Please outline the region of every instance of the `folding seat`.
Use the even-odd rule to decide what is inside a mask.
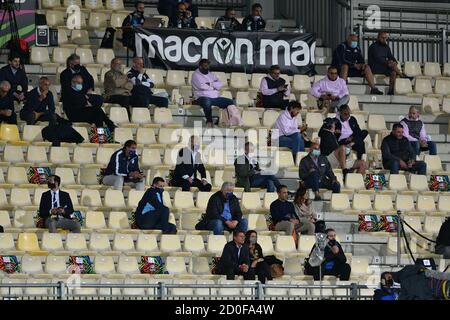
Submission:
[[[55,165],[62,165],[71,164],[69,149],[66,147],[53,147],[53,145],[50,149],[49,156],[49,160]]]
[[[49,53],[47,48],[43,47],[32,47],[31,50],[30,58],[30,62],[33,64],[43,64],[50,63],[50,58]]]
[[[203,237],[200,235],[195,235],[189,234],[185,236],[184,243],[184,252],[200,253],[204,252],[205,248],[203,240]]]
[[[290,151],[283,151],[277,150],[275,153],[275,164],[281,169],[292,168],[296,167],[292,156],[292,152]]]
[[[260,127],[261,125],[258,112],[253,110],[244,110],[242,113],[242,122],[243,122],[242,126],[251,128]]]
[[[96,274],[104,275],[113,274],[115,273],[115,267],[114,263],[113,258],[112,256],[95,256],[94,261],[94,269]]]
[[[311,84],[310,79],[308,75],[294,75],[293,80],[293,85],[292,87],[294,91],[301,92],[309,92],[311,88]]]
[[[278,118],[279,114],[279,112],[274,110],[265,110],[263,116],[263,126],[271,128],[275,123]]]
[[[74,173],[72,168],[68,168],[56,167],[55,171],[55,175],[58,175],[61,179],[61,186],[73,188],[75,184],[76,186],[77,184],[75,178]]]
[[[315,245],[316,241],[316,237],[312,235],[300,235],[298,241],[298,251],[303,254],[309,254],[313,246]]]
[[[35,144],[45,144],[43,141],[42,134],[41,136],[41,131],[44,127],[37,125],[24,125],[23,130],[23,140],[28,142],[32,142]],[[52,143],[47,143],[50,144]]]
[[[61,234],[57,233],[50,233],[46,231],[42,235],[41,246],[43,250],[51,252],[56,251],[60,251],[64,250],[63,248],[63,244],[61,236]]]
[[[195,227],[201,217],[201,214],[197,213],[183,213],[180,217],[180,225],[182,230],[195,230]]]
[[[121,274],[139,274],[140,272],[139,270],[137,258],[134,256],[120,256],[118,260],[117,268],[117,272]]]
[[[275,251],[284,254],[288,253],[292,253],[296,251],[296,248],[294,240],[292,236],[293,235],[286,235],[284,236],[278,235],[276,239],[275,246]]]
[[[429,79],[421,78],[417,78],[415,81],[414,92],[420,94],[429,94],[433,92],[432,89],[431,82]]]
[[[274,247],[271,236],[269,235],[265,235],[259,234],[258,237],[258,243],[261,247],[265,255],[270,255],[274,253]]]
[[[124,6],[123,0],[106,0],[105,4],[106,8],[107,9],[115,11],[123,10],[125,9]]]
[[[90,250],[92,250],[98,252],[103,252],[104,254],[112,250],[111,249],[111,248],[109,239],[108,234],[100,233],[93,233],[90,235],[89,246]]]
[[[7,142],[11,142],[16,145],[27,145],[28,143],[21,141],[18,128],[17,125],[9,124],[2,124],[0,127],[0,141],[4,141],[1,143]]]
[[[423,192],[424,191],[429,191],[427,178],[425,175],[411,174],[410,177],[410,182],[409,189],[413,191]]]
[[[412,196],[410,195],[402,195],[398,194],[396,198],[396,210],[399,210],[403,212],[410,212],[415,210],[414,204],[414,200]]]
[[[129,124],[129,120],[128,115],[126,108],[122,107],[111,107],[110,110],[109,116],[111,121],[112,121],[115,123],[120,125],[125,124]]]
[[[81,233],[75,234],[77,233],[68,233],[66,237],[66,241],[65,244],[66,250],[73,251],[78,251],[87,250],[87,244],[86,242],[85,235]]]
[[[102,207],[103,205],[101,201],[100,194],[98,190],[88,189],[83,189],[81,195],[80,201],[82,206],[93,207]]]
[[[180,239],[178,235],[167,235],[165,234],[161,236],[160,243],[160,248],[162,252],[169,253],[177,252],[181,251],[181,244]]]
[[[176,144],[179,142],[180,136],[180,130],[175,128],[161,128],[160,130],[159,128],[158,139],[158,143],[166,145],[171,144]]]
[[[22,257],[21,262],[21,272],[27,274],[35,274],[42,273],[43,271],[41,259],[39,256],[34,256],[26,255]]]
[[[306,118],[305,122],[308,124],[308,128],[313,130],[315,131],[319,131],[323,124],[323,115],[320,113],[309,112],[306,114]]]
[[[116,233],[114,237],[112,250],[116,251],[120,251],[125,252],[132,251],[135,249],[133,239],[131,235],[129,234],[124,234]]]
[[[141,163],[143,167],[150,167],[154,166],[161,165],[161,160],[160,149],[143,149],[142,155],[141,158]]]
[[[185,73],[185,71],[179,70],[168,70],[167,73],[166,81],[166,85],[169,87],[173,87],[177,88],[182,86],[186,86]]]
[[[247,76],[247,74],[245,73],[232,72],[231,74],[230,83],[230,87],[237,90],[247,90],[249,87],[249,82]]]
[[[42,146],[29,146],[27,152],[27,161],[36,165],[37,165],[44,167],[52,165],[48,163],[46,148]]]
[[[130,226],[127,213],[123,212],[111,211],[109,215],[108,223],[108,227],[112,229],[118,230],[125,229],[130,229]]]
[[[128,195],[127,206],[129,208],[133,208],[133,209],[137,208],[139,202],[142,198],[145,192],[146,191],[142,190],[131,189]]]
[[[92,50],[89,48],[77,48],[75,51],[76,54],[80,56],[80,62],[81,64],[86,66],[87,67],[97,68],[101,68],[103,65],[96,63],[95,62],[93,56]],[[73,29],[72,33],[72,35],[74,31]]]
[[[405,175],[401,174],[390,174],[389,179],[389,189],[398,192],[408,190],[407,182],[406,179]]]
[[[167,270],[169,274],[182,274],[187,273],[187,271],[184,257],[176,256],[168,256],[166,259],[166,270]]]
[[[370,114],[368,118],[368,123],[367,121],[369,131],[379,131],[386,130],[386,124],[385,120],[384,115],[378,115]]]
[[[66,261],[67,261],[67,257],[63,256],[58,256],[50,255],[46,257],[45,266],[45,273],[50,274],[55,274],[53,275],[59,274],[63,274],[67,272]]]
[[[424,67],[424,74],[425,76],[434,77],[440,77],[441,75],[441,68],[439,63],[431,62],[425,62]]]
[[[140,252],[141,251],[148,253],[151,252],[157,252],[159,251],[157,242],[156,235],[152,234],[147,234],[139,233],[138,238],[136,244],[136,250]]]
[[[147,69],[146,72],[149,77],[154,84],[155,88],[163,88],[165,87],[164,78],[165,71],[161,69]]]
[[[387,211],[393,211],[394,209],[392,203],[392,199],[390,195],[380,194],[376,194],[375,197],[374,204],[374,208],[375,210],[383,212],[383,213]]]
[[[190,192],[184,192],[179,190],[175,192],[173,205],[176,209],[183,210],[187,209],[194,208],[193,194]]]
[[[439,155],[425,155],[424,160],[427,166],[427,174],[429,174],[433,172],[437,172],[442,171],[442,163]]]
[[[268,228],[266,220],[264,215],[262,214],[249,214],[248,217],[248,228],[249,230],[262,231],[268,231]]]
[[[417,203],[416,203],[418,212],[419,211],[426,212],[431,212],[436,211],[436,208],[434,198],[431,196],[419,195],[417,198]]]
[[[411,81],[409,79],[405,79],[400,78],[396,79],[395,86],[394,90],[396,95],[407,95],[413,93]]]
[[[105,193],[104,200],[106,206],[117,211],[117,210],[126,208],[123,192],[118,190],[111,189],[107,189]]]
[[[96,158],[96,162],[98,165],[107,166],[110,160],[112,155],[116,150],[115,148],[101,147],[100,146],[97,150]]]
[[[198,192],[197,195],[196,203],[196,207],[203,210],[206,210],[207,204],[209,200],[214,193],[215,192]]]
[[[63,26],[65,25],[64,18],[64,12],[51,10],[47,10],[45,14],[46,16],[46,21],[48,26],[52,27]]]
[[[3,154],[3,160],[7,163],[18,164],[22,163],[22,165],[25,161],[23,153],[23,150],[21,146],[7,145],[4,147]],[[24,164],[24,166],[28,166],[30,164]]]
[[[28,189],[24,189],[14,188],[12,189],[11,190],[10,199],[10,203],[11,205],[16,207],[31,206],[32,204],[30,196]]]
[[[365,190],[365,186],[364,182],[363,177],[360,173],[348,173],[346,179],[345,184],[345,188],[355,190],[362,191],[360,190]]]
[[[154,123],[164,125],[171,124],[174,122],[173,119],[171,111],[169,108],[155,108],[154,111]]]
[[[404,72],[408,77],[412,77],[421,76],[422,74],[420,63],[415,61],[405,61],[404,66]]]
[[[6,182],[10,184],[21,185],[31,188],[38,186],[33,184],[29,184],[27,176],[26,169],[23,167],[9,167],[7,173]]]
[[[216,256],[220,256],[226,243],[227,243],[226,237],[223,235],[208,235],[207,246],[207,251],[216,255]]]
[[[450,81],[446,79],[436,79],[434,87],[434,93],[440,95],[446,95],[450,94]]]
[[[428,233],[436,235],[439,233],[442,223],[442,219],[441,217],[431,216],[426,216],[425,219],[424,224],[424,228],[423,228],[426,233]]]
[[[193,256],[191,259],[189,266],[189,273],[191,273],[197,275],[208,275],[211,273],[209,265],[208,258],[206,257],[199,257]]]
[[[141,125],[149,124],[151,123],[151,119],[150,112],[148,108],[132,108],[131,121],[134,124],[143,124]],[[138,135],[140,130],[145,129],[145,130],[149,130],[150,129],[142,128],[138,128]]]
[[[107,15],[101,12],[93,12],[91,11],[89,15],[88,22],[88,28],[94,30],[107,28]]]
[[[76,164],[86,165],[94,163],[93,154],[92,156],[92,151],[90,148],[86,148],[78,146],[74,148],[73,155],[73,162]]]
[[[91,45],[89,38],[89,35],[87,30],[81,30],[73,29],[71,32],[71,43],[75,44],[79,46],[83,46],[83,48],[77,47],[75,53],[80,56],[80,61],[82,65],[90,64],[94,63],[93,55],[91,49],[89,48]],[[84,57],[81,59],[82,55]]]
[[[348,194],[341,194],[333,193],[331,199],[331,206],[332,210],[341,211],[342,211],[346,210],[350,208],[350,204]]]
[[[17,245],[17,249],[21,251],[33,252],[40,251],[37,235],[36,233],[20,233],[18,237],[16,245]]]
[[[85,221],[85,225],[87,229],[99,229],[106,228],[105,216],[104,216],[103,212],[99,211],[88,211],[86,214]]]
[[[13,235],[12,233],[0,233],[0,250],[1,252],[5,252],[15,250],[14,240]]]
[[[262,208],[261,199],[260,201],[259,193],[257,192],[244,192],[243,194],[242,192],[241,204],[242,208],[247,210],[254,211]]]
[[[99,48],[97,51],[96,58],[96,62],[105,66],[109,66],[111,62],[112,59],[116,57],[115,56],[113,49],[105,48]]]
[[[442,212],[446,212],[446,213],[450,212],[450,196],[441,194],[439,197],[438,202],[438,211]]]
[[[95,168],[81,168],[78,172],[78,180],[79,184],[84,186],[87,188],[95,188],[99,189],[102,187],[98,185],[98,181],[97,174],[99,170]]]

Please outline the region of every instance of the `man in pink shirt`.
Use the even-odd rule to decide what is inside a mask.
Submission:
[[[345,80],[338,77],[338,72],[336,67],[330,66],[328,69],[327,76],[320,80],[314,83],[313,87],[311,89],[310,94],[319,99],[319,104],[329,104],[329,112],[336,112],[339,108],[339,107],[348,103],[350,99],[348,89]]]
[[[429,150],[429,155],[436,155],[437,153],[436,143],[430,140],[427,135],[425,130],[425,126],[423,122],[420,118],[419,112],[415,106],[411,106],[409,109],[409,113],[400,123],[403,127],[403,136],[407,138],[414,150],[417,156],[420,154],[421,150]]]
[[[276,141],[278,138],[278,143],[279,147],[286,147],[291,149],[293,154],[294,162],[299,151],[304,151],[304,141],[302,136],[300,132],[299,125],[296,117],[300,112],[302,107],[300,103],[296,101],[290,101],[285,111],[281,112],[275,123],[273,128],[271,137],[272,141]]]
[[[266,77],[262,78],[260,86],[260,91],[262,95],[262,100],[264,108],[280,108],[284,110],[287,106],[290,100],[284,98],[290,96],[290,87],[282,77],[281,79],[281,70],[278,65],[274,65],[269,68],[269,73]]]
[[[209,70],[210,62],[206,59],[201,59],[199,63],[199,68],[193,73],[192,80],[192,88],[194,97],[198,105],[200,105],[203,109],[205,114],[207,127],[213,127],[212,106],[216,106],[220,108],[226,108],[231,105],[235,104],[233,100],[225,97],[220,97],[219,89],[223,87],[223,83]]]

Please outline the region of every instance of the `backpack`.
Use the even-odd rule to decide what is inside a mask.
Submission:
[[[445,192],[450,190],[450,184],[449,177],[446,175],[432,175],[430,176],[429,187],[430,191],[443,191]]]
[[[139,263],[139,269],[142,274],[168,274],[168,273],[165,269],[165,265],[161,257],[162,256],[141,256],[141,259]]]
[[[72,127],[70,122],[56,115],[56,122],[50,122],[50,124],[42,129],[41,133],[44,140],[52,142],[52,146],[60,146],[60,142],[76,143],[80,143],[84,141],[84,139],[79,132]]]
[[[378,216],[374,215],[368,215],[360,214],[358,218],[359,225],[358,230],[359,231],[372,232],[381,231],[382,223],[381,225],[380,220]]]
[[[376,190],[382,190],[387,187],[386,179],[384,174],[367,174],[365,180],[365,185],[367,190],[373,189]]]
[[[69,256],[69,257],[66,263],[67,267],[68,273],[73,274],[95,274],[94,268],[91,260],[89,256]]]
[[[20,263],[17,258],[16,256],[10,255],[3,255],[5,256],[0,256],[0,271],[2,271],[8,274],[16,273],[21,271]]]
[[[52,175],[51,174],[51,169],[48,167],[30,167],[27,173],[27,177],[29,182],[35,184],[46,184],[47,182],[48,176]]]
[[[239,126],[242,125],[242,121],[240,112],[238,108],[234,105],[231,105],[226,108],[221,109],[219,121],[219,125],[223,127],[235,126]]]
[[[88,134],[90,142],[93,143],[97,143],[101,144],[108,143],[114,143],[113,135],[112,134],[109,128],[105,127],[104,128],[90,127],[88,130]]]

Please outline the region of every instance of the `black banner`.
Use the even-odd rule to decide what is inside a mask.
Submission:
[[[305,34],[289,32],[230,32],[204,29],[200,30],[187,29],[155,28],[148,29],[136,28],[136,52],[137,56],[147,57],[151,67],[158,66],[168,70],[173,69],[193,70],[197,68],[200,59],[205,58],[211,60],[211,69],[215,71],[257,73],[267,73],[270,65],[279,64],[282,72],[290,75],[297,74],[304,74],[311,75],[315,74],[314,65],[315,38],[313,34]]]

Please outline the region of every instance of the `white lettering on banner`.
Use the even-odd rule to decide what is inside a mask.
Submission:
[[[169,61],[173,62],[177,62],[181,60],[182,53],[180,49],[182,46],[182,41],[179,37],[175,36],[170,36],[165,39],[165,43],[174,43],[174,45],[169,46],[165,48],[164,53],[165,51],[166,59]],[[170,54],[171,52],[175,52],[175,56]]]
[[[235,58],[235,63],[237,64],[241,64],[241,55],[242,47],[246,45],[247,64],[251,65],[254,63],[253,60],[253,54],[249,54],[249,52],[253,52],[253,43],[248,39],[244,39],[238,38],[237,40],[236,38]]]
[[[284,48],[284,65],[289,66],[291,65],[290,56],[290,48],[289,43],[283,40],[274,41],[269,39],[262,39],[261,41],[260,60],[261,65],[266,65],[266,47],[270,46],[272,49],[272,60],[271,65],[277,65],[279,64],[278,57],[279,48],[282,47]]]
[[[201,56],[201,54],[196,54],[192,56],[189,53],[189,46],[191,43],[197,45],[197,46],[201,46],[201,43],[199,39],[195,37],[191,36],[187,38],[186,39],[183,45],[183,55],[188,63],[196,63],[200,60]]]
[[[307,43],[303,41],[295,41],[292,47],[295,49],[296,48],[302,48],[298,51],[293,52],[291,57],[292,61],[295,66],[305,66],[309,64],[311,56],[313,57],[314,55],[310,55],[310,51],[309,47]],[[300,60],[299,57],[300,57],[303,56],[303,59]],[[315,41],[314,44],[315,46]]]
[[[233,57],[234,57],[234,46],[231,41],[230,39],[225,38],[221,38],[216,40],[213,47],[213,53],[215,60],[221,64],[227,64],[231,62]]]
[[[156,42],[158,51],[164,61],[166,59],[163,51],[164,51],[163,41],[161,37],[156,35],[148,35],[137,33],[136,34],[141,38],[139,42],[138,40],[139,46],[140,51],[137,50],[137,52],[138,56],[142,56],[142,47],[141,41],[145,39],[148,43],[149,48],[148,55],[149,58],[155,58],[156,54],[156,52],[155,48],[152,44],[153,40],[154,41]]]
[[[202,44],[202,58],[208,58],[209,56],[209,45],[213,44],[214,42],[217,38],[213,37],[209,37],[205,39]]]
[[[66,24],[67,28],[71,30],[76,29],[81,29],[81,10],[79,6],[73,4],[66,8],[67,17]]]

